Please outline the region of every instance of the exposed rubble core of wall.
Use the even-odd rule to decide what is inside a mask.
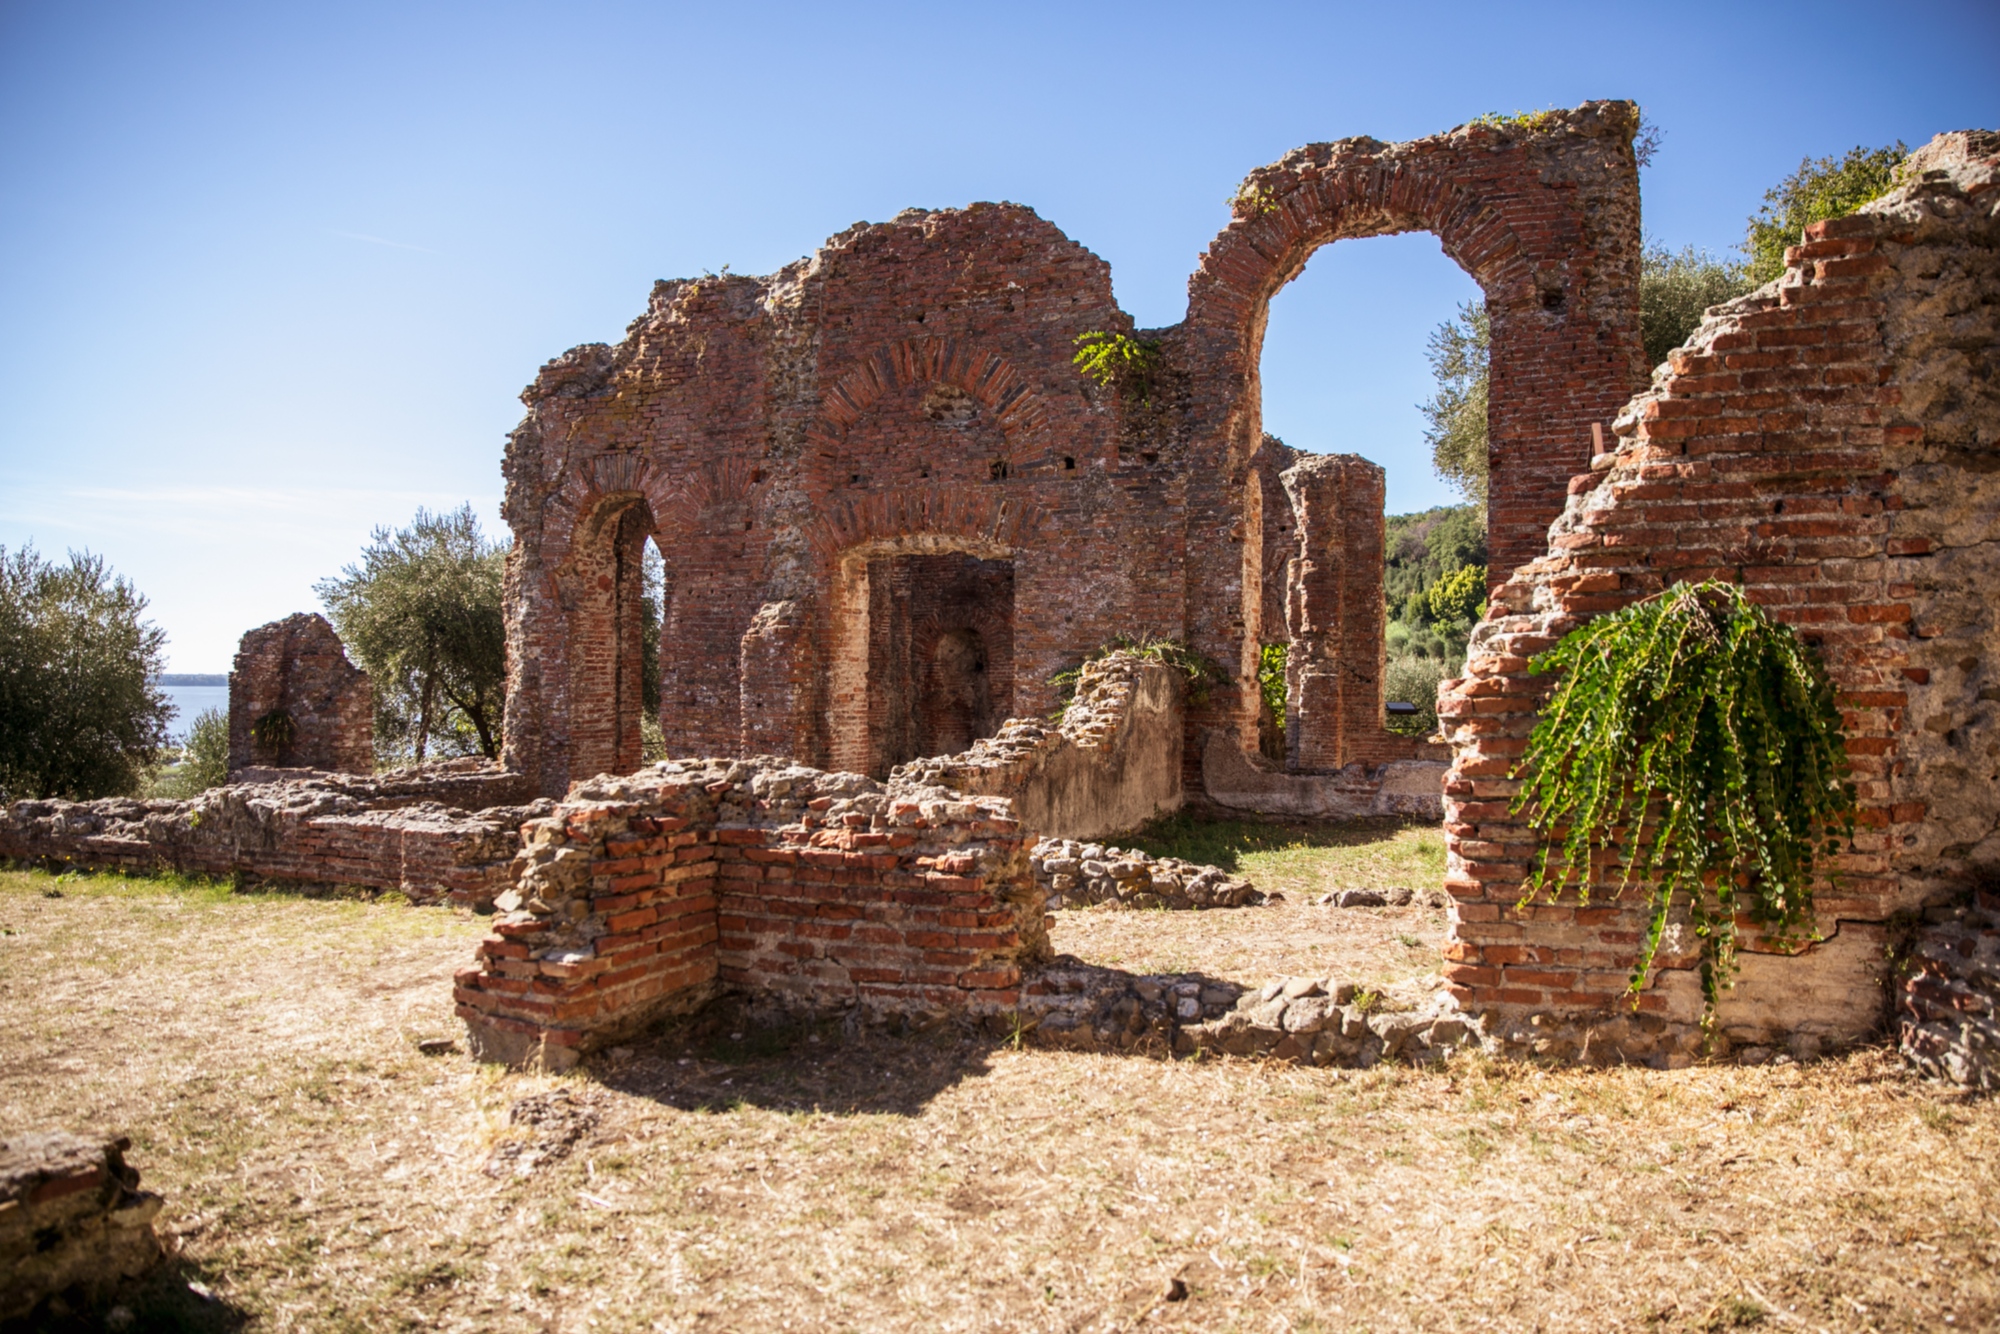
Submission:
[[[1299,525],[1276,477],[1298,458],[1263,439],[1258,373],[1267,304],[1321,246],[1340,239],[1428,229],[1485,291],[1493,322],[1495,568],[1538,551],[1591,434],[1643,381],[1637,314],[1639,240],[1632,104],[1600,101],[1523,126],[1473,125],[1403,145],[1358,138],[1306,147],[1253,174],[1191,281],[1188,320],[1170,330],[1138,331],[1114,302],[1107,265],[1026,208],[985,203],[856,225],[776,275],[661,283],[622,343],[578,347],[542,368],[507,453],[509,688],[506,761],[553,798],[582,776],[638,768],[642,546],[651,539],[666,556],[660,725],[673,755],[783,754],[802,763],[885,776],[896,763],[962,750],[1006,717],[1045,717],[1058,702],[1048,678],[1119,635],[1178,639],[1225,668],[1226,678],[1182,723],[1182,782],[1200,781],[1203,737],[1213,733],[1248,755],[1260,751],[1257,655],[1285,614],[1272,561],[1299,555],[1306,598],[1294,766],[1315,772],[1413,757],[1380,719],[1380,597],[1380,499],[1316,492],[1329,522]],[[1158,343],[1147,384],[1098,386],[1073,365],[1077,337],[1096,332]],[[1374,528],[1372,563],[1340,546]]]
[[[75,1291],[87,1303],[107,1295],[122,1280],[142,1275],[159,1262],[162,1252],[152,1225],[163,1204],[159,1195],[139,1189],[139,1173],[123,1159],[131,1143],[125,1138],[84,1137],[59,1130],[19,1135],[0,1143],[0,1322],[29,1318],[47,1301]]]
[[[552,807],[546,800],[498,804],[527,794],[523,777],[463,764],[385,774],[379,778],[286,771],[284,781],[247,782],[216,788],[185,801],[114,798],[79,803],[55,800],[15,802],[0,814],[0,857],[53,866],[147,873],[161,870],[300,886],[398,891],[416,903],[443,901],[470,907],[487,907],[508,884],[521,822]]]
[[[579,785],[550,816],[527,823],[514,888],[500,898],[493,932],[480,947],[478,964],[457,974],[459,1008],[479,1058],[563,1069],[584,1053],[667,1014],[694,1009],[726,987],[742,996],[812,1012],[852,1005],[874,1015],[924,1013],[1000,1014],[1015,1009],[1023,967],[1048,955],[1042,894],[1028,868],[1024,835],[1004,799],[967,797],[942,788],[825,773],[763,756],[751,761],[665,762],[626,778],[601,777]]]
[[[938,784],[966,794],[1009,797],[1023,826],[1040,835],[1086,839],[1133,828],[1182,806],[1182,681],[1176,668],[1123,649],[1084,664],[1058,723],[1011,718],[991,738],[979,740],[961,753],[914,761],[893,771],[892,782]]]
[[[1169,857],[1154,857],[1140,850],[1047,837],[1034,844],[1030,854],[1031,866],[1052,910],[1101,904],[1134,909],[1162,908],[1181,909],[1232,908],[1262,905],[1268,898],[1249,881],[1218,868]]]
[[[252,766],[319,769],[367,775],[373,768],[373,696],[368,677],[349,661],[339,638],[322,615],[299,613],[249,631],[242,638],[229,679],[229,765],[232,770]]]
[[[1899,1046],[1906,1058],[1928,1074],[1981,1090],[2000,1090],[2000,891],[1975,894],[1969,902],[1929,909],[1911,945],[1907,975],[1896,996]]]
[[[1820,942],[1793,956],[1746,936],[1739,977],[1717,1012],[1722,1037],[1739,1045],[1844,1042],[1880,1026],[1891,914],[1939,902],[2000,875],[2000,641],[1992,604],[2000,569],[2000,390],[2000,135],[1964,132],[1940,136],[1905,164],[1902,187],[1848,218],[1813,225],[1776,282],[1716,310],[1614,422],[1619,444],[1571,482],[1568,508],[1550,530],[1548,553],[1513,572],[1473,635],[1467,676],[1440,689],[1440,712],[1456,757],[1445,795],[1454,931],[1446,972],[1466,1006],[1493,1012],[1510,1032],[1538,1013],[1547,1029],[1566,1016],[1604,1040],[1621,1024],[1639,1053],[1678,1047],[1683,1038],[1632,1029],[1651,1020],[1685,1035],[1701,1014],[1694,940],[1673,928],[1633,1022],[1618,1018],[1643,909],[1601,882],[1592,901],[1516,907],[1534,837],[1509,806],[1519,787],[1511,777],[1550,681],[1528,674],[1528,660],[1581,622],[1685,579],[1729,578],[1819,649],[1840,693],[1860,806],[1860,830],[1817,900]]]

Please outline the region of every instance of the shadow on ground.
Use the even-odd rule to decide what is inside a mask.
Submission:
[[[587,1062],[586,1074],[605,1087],[688,1111],[722,1111],[746,1105],[772,1110],[840,1115],[919,1115],[937,1095],[963,1080],[988,1074],[990,1053],[1003,1046],[1087,1051],[1152,1059],[1172,1059],[1179,1022],[1215,1018],[1231,1009],[1244,988],[1199,972],[1140,975],[1060,956],[1026,979],[1021,1011],[980,1021],[945,1014],[897,1019],[885,1025],[863,1025],[857,1013],[808,1019],[778,1016],[728,996],[628,1044],[597,1052]]]
[[[1349,848],[1389,842],[1402,830],[1413,827],[1435,827],[1434,823],[1391,817],[1322,821],[1294,820],[1220,819],[1184,811],[1147,824],[1134,833],[1107,840],[1119,846],[1135,848],[1156,857],[1169,856],[1237,871],[1245,854],[1304,848]]]

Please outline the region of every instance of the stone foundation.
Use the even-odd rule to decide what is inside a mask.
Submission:
[[[753,761],[667,762],[626,778],[603,777],[580,785],[550,816],[528,822],[511,889],[474,966],[458,973],[456,994],[478,1058],[559,1069],[666,1014],[694,1009],[722,990],[807,1013],[856,1005],[866,1014],[1001,1014],[1015,1009],[1023,967],[1048,954],[1042,893],[1028,869],[1025,837],[1003,798],[969,798],[943,788],[826,773],[763,756]]]
[[[1977,894],[1971,902],[1929,910],[1914,939],[1908,961],[1908,974],[1898,991],[1896,1018],[1900,1051],[1924,1073],[1979,1090],[2000,1090],[2000,891]]]
[[[474,798],[523,794],[521,776],[449,765],[440,772],[402,771],[378,779],[318,773],[277,782],[232,784],[183,801],[112,798],[80,803],[53,800],[16,802],[0,815],[0,857],[47,866],[146,873],[165,871],[330,890],[357,889],[401,892],[416,903],[443,902],[485,908],[508,886],[521,822],[552,807],[550,803],[490,807],[473,812],[438,801],[442,795]]]
[[[108,1295],[120,1281],[141,1276],[160,1261],[162,1253],[152,1225],[162,1206],[161,1196],[138,1189],[139,1173],[123,1159],[129,1139],[88,1137],[57,1131],[18,1135],[0,1144],[0,1322],[30,1317],[50,1299],[73,1293],[87,1304]]]

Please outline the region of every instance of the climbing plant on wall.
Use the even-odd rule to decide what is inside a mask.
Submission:
[[[1841,720],[1829,679],[1815,652],[1730,583],[1684,584],[1584,625],[1532,661],[1531,671],[1562,676],[1515,771],[1526,780],[1514,804],[1542,837],[1520,904],[1575,886],[1583,903],[1591,897],[1593,854],[1611,851],[1621,893],[1634,883],[1648,887],[1651,914],[1629,982],[1636,1002],[1677,902],[1684,903],[1700,948],[1700,976],[1708,1014],[1733,967],[1737,913],[1742,912],[1777,940],[1795,940],[1810,926],[1814,878],[1852,830],[1854,807]]]

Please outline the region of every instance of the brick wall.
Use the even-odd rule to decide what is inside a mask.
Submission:
[[[1024,836],[1003,801],[760,760],[663,764],[628,778],[600,778],[580,785],[552,815],[527,823],[515,881],[473,966],[457,975],[458,1005],[479,1058],[566,1068],[582,1053],[666,1014],[694,1008],[722,987],[810,1012],[855,1004],[871,1014],[959,1011],[999,1013],[1016,1005],[1022,965],[1047,954],[1040,892],[1027,865]]]
[[[1120,634],[1182,637],[1231,675],[1185,723],[1187,777],[1199,782],[1200,737],[1218,727],[1249,752],[1259,748],[1256,660],[1284,611],[1267,531],[1290,527],[1274,478],[1292,460],[1263,445],[1257,372],[1267,303],[1320,246],[1341,238],[1428,228],[1486,290],[1494,321],[1495,569],[1537,550],[1591,435],[1642,379],[1637,324],[1638,221],[1630,103],[1590,103],[1532,130],[1473,126],[1400,146],[1359,139],[1306,147],[1251,175],[1245,200],[1191,278],[1189,320],[1169,331],[1136,331],[1114,302],[1107,265],[1022,206],[907,212],[833,237],[812,256],[773,275],[661,283],[621,344],[580,347],[542,368],[507,453],[505,514],[516,536],[508,577],[510,667],[507,760],[553,797],[578,778],[637,765],[623,551],[650,535],[667,558],[661,726],[674,755],[768,752],[864,773],[958,737],[924,733],[917,688],[878,676],[895,665],[872,654],[870,565],[949,556],[1012,565],[1012,713],[1043,717],[1055,703],[1047,679]],[[1143,395],[1092,385],[1072,363],[1077,336],[1094,331],[1137,333],[1162,343],[1152,387]],[[1364,676],[1380,643],[1355,650]]]
[[[18,801],[0,814],[0,857],[49,866],[150,873],[162,870],[314,888],[360,888],[401,892],[416,903],[449,902],[466,907],[486,908],[509,883],[519,822],[543,808],[532,805],[490,806],[475,812],[443,805],[440,797],[521,795],[519,775],[446,773],[430,784],[420,772],[406,772],[381,783],[331,774],[275,782],[243,783],[212,789],[189,801],[105,799],[90,802]]]
[[[1544,555],[1513,572],[1474,634],[1466,677],[1441,689],[1440,711],[1456,756],[1447,786],[1448,884],[1455,901],[1447,977],[1466,1004],[1517,1014],[1609,1015],[1618,1008],[1643,914],[1601,883],[1593,902],[1515,907],[1534,841],[1509,808],[1519,786],[1511,776],[1550,682],[1527,674],[1528,659],[1586,620],[1682,580],[1734,580],[1820,650],[1840,693],[1860,803],[1860,829],[1817,901],[1823,942],[1792,958],[1747,937],[1740,982],[1719,1011],[1725,1037],[1748,1043],[1790,1035],[1844,1040],[1880,1023],[1886,919],[2000,873],[2000,644],[1990,594],[2000,567],[1999,398],[1990,376],[2000,344],[1996,137],[1984,132],[1942,136],[1910,160],[1907,186],[1852,217],[1811,227],[1778,282],[1717,310],[1616,420],[1617,446],[1576,477]],[[1640,1005],[1642,1013],[1685,1027],[1700,1016],[1693,941],[1676,932]]]
[[[368,677],[347,660],[343,646],[324,616],[300,613],[246,632],[242,638],[230,677],[229,729],[231,770],[253,765],[309,768],[366,774],[373,770],[373,697]],[[253,734],[259,722],[281,712],[290,719],[290,744],[279,746],[260,744]]]

